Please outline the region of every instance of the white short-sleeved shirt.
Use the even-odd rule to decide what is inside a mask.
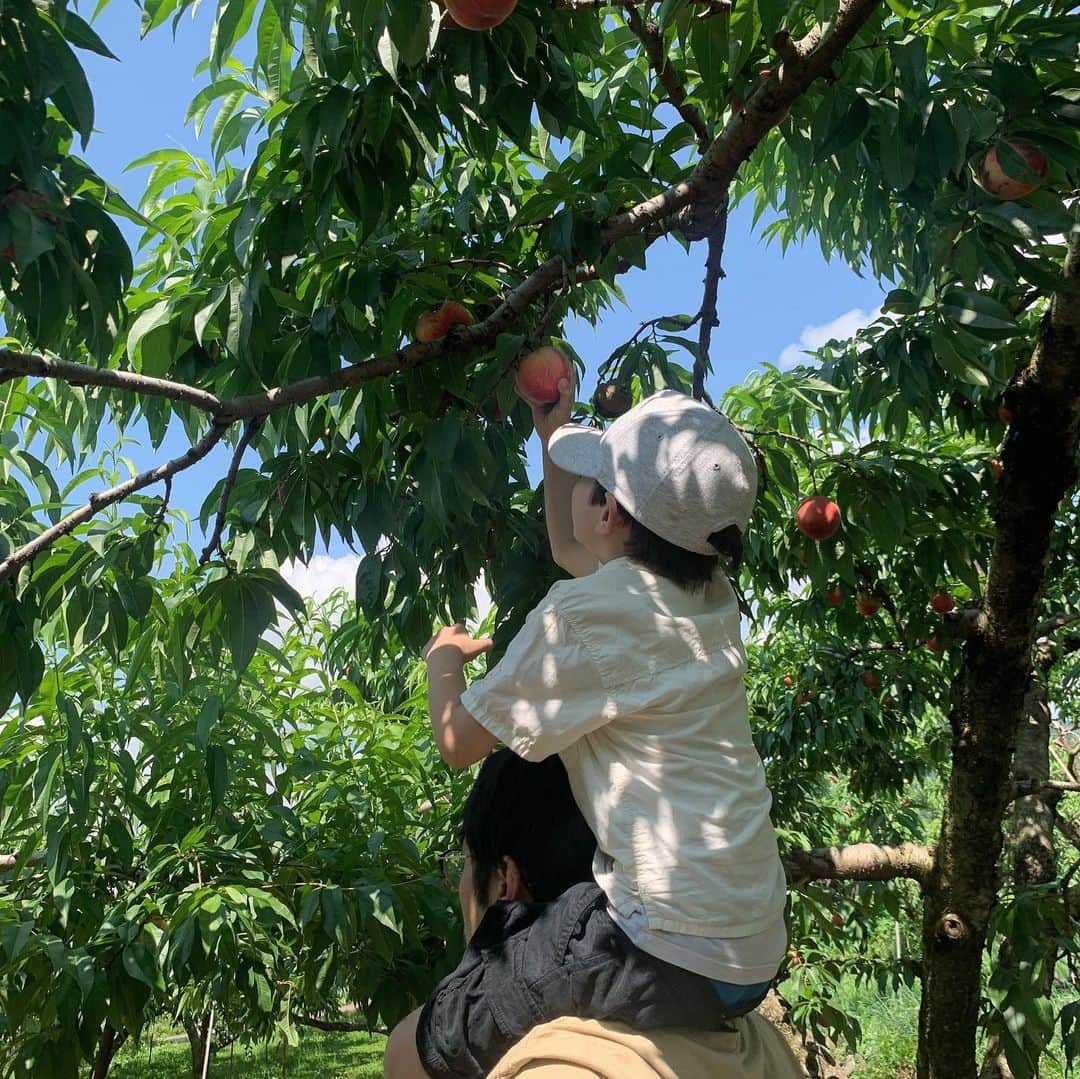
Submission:
[[[692,594],[624,557],[609,561],[589,576],[556,583],[530,615],[498,664],[464,693],[461,701],[478,722],[520,756],[537,761],[557,752],[565,764],[574,796],[598,841],[594,874],[614,909],[627,919],[642,911],[650,929],[701,937],[745,937],[770,929],[782,915],[787,887],[770,818],[771,796],[750,732],[744,685],[745,659],[735,595],[723,573],[704,589]]]

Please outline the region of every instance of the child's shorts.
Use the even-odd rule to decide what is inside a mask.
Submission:
[[[724,1029],[730,1019],[755,1007],[764,994],[735,1008],[724,1005],[709,979],[662,961],[636,948],[606,913],[607,898],[595,883],[577,884],[552,903],[498,902],[488,909],[456,970],[440,983],[422,1010],[417,1030],[419,1057],[429,1076],[483,1077],[534,1026],[566,1015],[622,1022],[639,1030],[676,1027],[710,1030]]]

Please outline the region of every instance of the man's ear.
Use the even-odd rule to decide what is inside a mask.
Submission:
[[[498,899],[512,901],[531,900],[532,896],[525,884],[523,876],[516,861],[511,856],[503,856],[498,872],[499,890]]]

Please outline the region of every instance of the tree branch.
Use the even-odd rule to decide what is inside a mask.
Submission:
[[[932,867],[933,851],[930,847],[909,843],[905,843],[895,847],[866,843],[860,843],[847,846],[788,851],[781,856],[790,885],[794,886],[814,880],[828,880],[879,881],[902,878],[924,882]]]
[[[235,449],[221,492],[213,534],[201,553],[199,560],[200,565],[206,565],[215,549],[221,551],[221,539],[226,517],[230,495],[236,481],[242,457],[248,446],[262,425],[263,420],[260,418],[249,422]]]
[[[800,59],[796,62],[783,64],[779,77],[773,77],[751,95],[743,110],[734,114],[710,146],[690,177],[623,213],[612,217],[605,225],[604,240],[608,244],[671,216],[692,202],[696,203],[694,217],[700,221],[711,221],[739,167],[773,126],[778,114],[782,112],[819,77],[829,74],[831,65],[874,11],[878,0],[840,0],[836,16],[827,35],[820,23],[797,44]]]
[[[698,355],[695,359],[693,371],[693,395],[696,400],[701,400],[705,394],[704,382],[706,371],[710,366],[710,351],[712,328],[720,323],[716,313],[718,281],[725,276],[722,263],[728,216],[728,199],[726,194],[713,228],[708,237],[708,252],[703,300],[699,315],[700,322]]]
[[[1045,637],[1064,627],[1074,623],[1080,621],[1080,614],[1067,615],[1061,612],[1035,627],[1035,635],[1036,639]]]
[[[625,11],[626,24],[640,40],[650,63],[668,94],[668,98],[681,117],[695,131],[700,152],[705,154],[712,140],[711,133],[701,112],[687,100],[687,92],[677,73],[668,61],[668,57],[661,32],[655,23],[645,21],[635,6],[626,6]]]
[[[0,349],[0,368],[19,376],[25,375],[57,379],[76,386],[92,386],[122,390],[143,396],[162,397],[190,405],[216,416],[221,410],[222,401],[212,393],[186,384],[150,377],[127,371],[95,367],[71,361]]]
[[[225,401],[198,387],[126,372],[0,349],[0,372],[60,379],[74,385],[88,385],[171,399],[213,415],[215,423],[205,438],[182,457],[93,496],[87,504],[0,562],[0,580],[104,507],[149,484],[170,477],[205,456],[233,422],[267,416],[274,411],[425,364],[449,354],[474,351],[493,342],[499,334],[511,328],[532,302],[567,279],[570,268],[558,256],[543,263],[513,289],[491,315],[470,327],[456,327],[440,340],[413,344],[344,368],[327,378],[314,377]],[[783,65],[781,74],[758,87],[743,110],[735,114],[708,148],[689,179],[607,220],[601,233],[605,247],[633,234],[644,236],[647,245],[676,226],[689,236],[705,236],[716,223],[733,175],[776,121],[776,117],[818,77],[829,73],[830,65],[874,11],[878,0],[841,0],[828,35],[820,25],[798,44],[800,60]],[[692,203],[696,204],[688,222],[674,216]],[[587,268],[571,279],[590,280],[595,271]]]
[[[134,492],[152,484],[169,478],[193,465],[206,456],[222,437],[227,429],[227,425],[215,422],[203,438],[179,457],[155,467],[111,488],[92,494],[87,503],[16,550],[0,563],[0,580],[4,579],[51,545],[58,538],[69,533],[100,510],[125,498]]]
[[[1071,793],[1080,792],[1080,782],[1047,780],[1040,782],[1028,780],[1016,780],[1013,785],[1011,800],[1033,794]]]
[[[294,1024],[312,1027],[327,1032],[359,1032],[375,1034],[388,1035],[389,1031],[385,1028],[372,1027],[364,1023],[339,1020],[327,1020],[294,1012],[289,1014],[291,1020]]]
[[[19,859],[19,855],[15,854],[0,854],[0,871],[13,869],[18,863]],[[26,860],[26,865],[34,865],[44,862],[45,856],[45,851],[37,851],[31,853]]]

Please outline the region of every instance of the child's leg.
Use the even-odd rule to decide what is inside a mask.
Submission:
[[[744,1015],[754,1010],[764,999],[772,983],[768,981],[752,985],[742,985],[710,979],[711,984],[725,1010],[728,1017],[733,1018]]]
[[[638,949],[609,917],[605,894],[592,883],[575,885],[551,904],[503,902],[488,908],[458,968],[438,986],[414,1024],[417,1058],[429,1077],[482,1077],[534,1026],[565,1015],[619,1021],[642,1030],[675,1027],[722,1030],[728,1013],[708,979],[657,959]]]

